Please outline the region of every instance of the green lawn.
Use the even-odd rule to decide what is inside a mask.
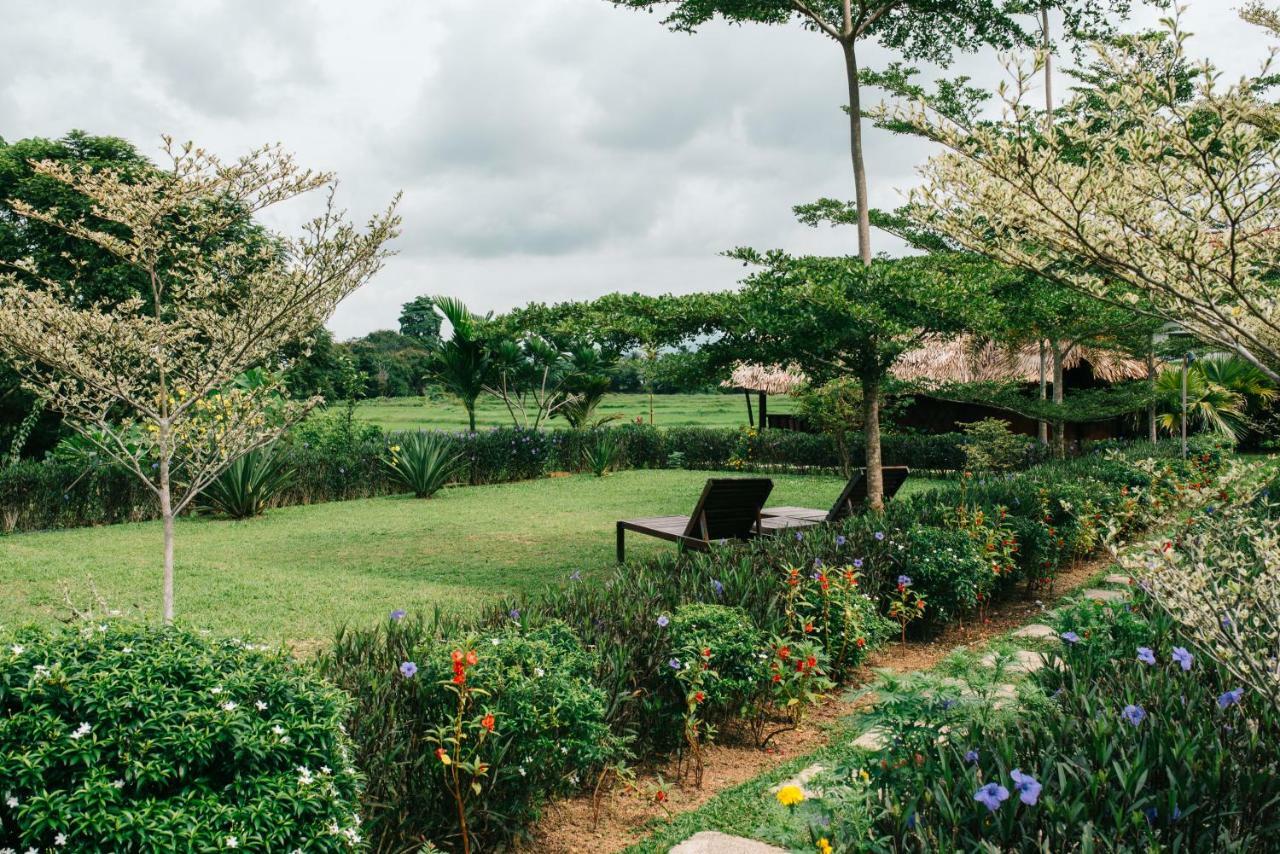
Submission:
[[[613,564],[615,519],[689,511],[708,473],[672,470],[625,471],[602,480],[586,475],[489,486],[452,488],[427,501],[401,496],[278,509],[247,523],[198,518],[179,521],[177,537],[177,610],[181,619],[222,633],[299,641],[325,640],[342,620],[365,623],[396,609],[469,608],[508,591],[529,590],[564,581],[572,571],[601,572]],[[0,623],[49,621],[65,614],[61,584],[66,581],[78,601],[85,601],[90,576],[109,606],[154,618],[159,605],[161,530],[156,522],[0,537]],[[837,494],[842,482],[830,477],[776,475],[771,503],[825,507]],[[672,546],[636,535],[628,539],[628,555],[641,556]],[[923,489],[930,481],[909,480],[906,490]]]
[[[468,423],[465,411],[459,403],[449,399],[407,398],[383,398],[359,402],[357,416],[389,430],[403,430],[423,428],[465,429]],[[725,427],[745,426],[747,422],[746,402],[743,394],[674,394],[654,396],[654,424],[661,427],[694,426]],[[627,422],[642,416],[648,422],[649,400],[645,394],[608,394],[596,412],[601,415],[618,414]],[[513,423],[504,406],[494,398],[483,397],[477,410],[477,425],[481,427],[509,426]],[[770,396],[769,411],[775,413],[793,412],[793,401],[785,396]],[[565,427],[563,419],[553,419],[552,426]],[[758,401],[752,396],[753,411]]]

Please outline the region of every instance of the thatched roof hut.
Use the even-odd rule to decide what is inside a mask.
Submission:
[[[751,363],[739,362],[735,366],[729,379],[721,382],[721,387],[737,389],[748,392],[758,392],[768,394],[784,394],[789,393],[807,381],[806,375],[794,366],[783,367],[778,365],[765,366]]]
[[[1035,383],[1039,381],[1040,361],[1039,348],[1032,343],[1016,350],[1001,347],[991,341],[981,342],[971,336],[944,338],[939,336],[928,339],[924,345],[903,355],[893,366],[892,373],[898,380],[928,383],[959,383],[1014,380],[1020,382]],[[1087,363],[1095,379],[1110,383],[1142,378],[1147,375],[1146,363],[1106,349],[1076,346],[1064,358],[1064,368],[1071,371]]]

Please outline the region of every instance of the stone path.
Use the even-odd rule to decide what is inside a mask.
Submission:
[[[787,854],[786,850],[753,840],[712,831],[702,831],[671,848],[669,854]]]

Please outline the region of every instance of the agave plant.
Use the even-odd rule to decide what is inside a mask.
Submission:
[[[451,478],[460,466],[463,454],[455,449],[453,441],[446,434],[421,431],[398,435],[394,439],[386,463],[392,472],[419,498],[429,498],[441,489]]]
[[[605,477],[614,466],[619,454],[620,446],[615,432],[607,429],[596,430],[594,441],[588,443],[584,449],[584,460],[588,469],[597,477]]]
[[[294,472],[276,452],[274,445],[249,452],[231,463],[205,490],[201,499],[203,506],[234,519],[252,518],[263,513],[276,495],[286,488],[292,480]]]

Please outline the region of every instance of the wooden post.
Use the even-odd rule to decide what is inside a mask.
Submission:
[[[751,398],[751,394],[749,390],[744,389],[744,394],[746,401],[749,426],[755,427],[755,423],[752,406]]]
[[[758,407],[759,417],[759,426],[762,430],[768,428],[767,413],[767,393],[762,390],[759,394],[759,403]]]

